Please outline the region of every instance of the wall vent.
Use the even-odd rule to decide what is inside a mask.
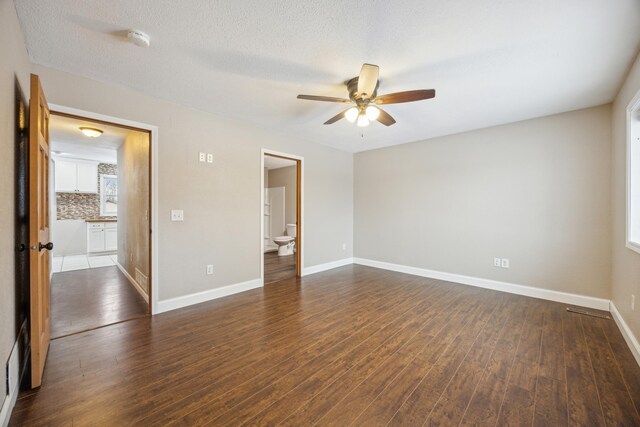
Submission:
[[[9,358],[6,365],[6,395],[9,397],[13,395],[16,391],[18,387],[19,373],[19,361],[18,340],[14,345]]]
[[[148,277],[141,272],[137,267],[135,270],[135,280],[142,289],[146,293],[148,294]]]

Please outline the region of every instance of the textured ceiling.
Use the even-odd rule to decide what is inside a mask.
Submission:
[[[264,155],[264,167],[270,170],[273,169],[277,169],[296,165],[296,162],[292,160]]]
[[[636,0],[465,0],[364,1],[322,0],[311,1],[165,0],[109,1],[87,0],[15,0],[31,58],[34,62],[91,78],[120,84],[159,98],[279,130],[298,138],[356,152],[607,103],[613,99],[640,46],[640,2]],[[328,127],[321,123],[342,110],[342,105],[296,100],[297,93],[347,96],[343,82],[357,74],[363,62],[380,65],[380,93],[435,87],[438,96],[433,100],[386,107],[398,123],[388,128],[376,123],[362,130],[344,120]],[[126,29],[137,28],[151,35],[151,48],[141,48],[126,42]]]

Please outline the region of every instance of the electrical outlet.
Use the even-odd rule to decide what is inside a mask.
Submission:
[[[494,258],[494,266],[497,267],[501,267],[501,258]]]
[[[207,275],[212,275],[213,273],[213,265],[207,265],[206,272]]]
[[[171,210],[171,221],[184,221],[184,211],[182,210]]]
[[[633,293],[631,296],[631,310],[634,311],[635,311],[635,296]]]
[[[213,163],[213,154],[209,154],[211,153],[207,154],[207,162],[209,163]]]
[[[346,245],[347,247],[346,243],[343,243],[342,245],[342,249],[343,251],[346,250]]]
[[[501,267],[507,269],[510,267],[509,259],[507,259],[505,258],[501,260]]]
[[[205,162],[206,158],[206,153],[202,152],[199,152],[199,162]]]

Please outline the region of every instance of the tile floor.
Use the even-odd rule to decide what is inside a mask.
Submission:
[[[113,254],[111,255],[93,255],[95,256],[81,255],[67,256],[53,257],[53,263],[52,268],[54,273],[59,272],[87,269],[99,267],[115,266],[117,262],[117,255]]]

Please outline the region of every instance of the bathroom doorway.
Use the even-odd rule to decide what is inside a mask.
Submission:
[[[261,238],[263,283],[267,284],[301,276],[302,268],[301,226],[302,186],[302,159],[296,156],[262,150],[262,234]]]

